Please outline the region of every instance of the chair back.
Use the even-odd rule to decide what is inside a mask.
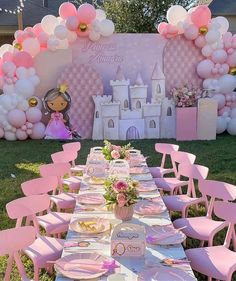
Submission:
[[[174,172],[176,177],[179,178],[179,174],[178,171],[176,163],[177,164],[185,163],[190,164],[194,164],[196,157],[196,155],[187,152],[179,151],[172,151],[170,155],[171,155],[172,167],[173,165]]]
[[[25,196],[36,195],[43,194],[47,194],[47,193],[52,191],[55,192],[58,185],[58,178],[55,176],[48,176],[46,177],[33,179],[25,182],[21,184],[21,188]]]
[[[63,144],[62,146],[64,151],[71,150],[76,151],[78,153],[80,151],[81,147],[81,143],[79,142],[71,142],[69,143]]]
[[[49,164],[46,164],[42,165],[39,167],[40,175],[43,177],[56,176],[59,178],[63,177],[67,174],[69,174],[69,176],[71,172],[70,169],[70,164],[68,163],[53,163]]]
[[[21,280],[29,280],[27,277],[25,270],[20,257],[19,251],[31,245],[35,240],[35,231],[34,227],[30,226],[26,226],[24,227],[14,228],[1,231],[0,232],[0,241],[3,243],[0,243],[0,256],[7,255],[9,255],[7,265],[7,267],[5,271],[4,281],[10,281],[11,274],[12,270],[12,266],[14,259],[21,278]]]
[[[52,161],[55,163],[69,163],[75,161],[75,160],[77,157],[77,152],[72,150],[67,150],[65,151],[61,151],[51,154]]]
[[[164,168],[165,164],[166,156],[171,154],[172,151],[177,151],[179,148],[179,146],[174,144],[162,143],[157,143],[156,142],[155,147],[156,152],[158,152],[162,154],[163,154],[161,162],[161,166],[159,167]]]

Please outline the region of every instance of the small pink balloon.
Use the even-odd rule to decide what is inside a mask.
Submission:
[[[232,44],[232,46],[235,50],[236,48],[236,41],[233,41]]]
[[[218,72],[218,69],[215,67],[212,68],[212,73],[215,74],[219,73]]]
[[[26,125],[23,125],[21,128],[21,130],[26,131],[27,129]]]
[[[29,108],[26,112],[26,115],[27,121],[34,124],[35,123],[36,123],[40,121],[42,117],[42,113],[39,109],[35,107],[33,107]],[[29,128],[28,125],[27,127]]]
[[[231,94],[227,94],[226,93],[225,98],[227,102],[230,101],[231,101],[232,97],[231,98]]]
[[[191,19],[195,26],[197,26],[199,28],[208,25],[211,19],[211,12],[207,5],[199,5],[191,14]]]
[[[197,68],[197,72],[200,77],[206,79],[211,77],[212,73],[212,69],[214,68],[214,64],[211,60],[207,59],[206,59],[202,61],[198,64]]]
[[[16,136],[18,140],[26,140],[28,138],[28,134],[23,130],[21,129],[17,129],[16,132]]]
[[[226,106],[223,107],[223,108],[219,110],[219,114],[221,117],[224,113],[228,113],[229,114],[231,110],[230,107]]]
[[[1,57],[0,60],[0,76],[2,76],[3,75],[2,68],[3,61]]]
[[[199,35],[197,39],[194,41],[196,42],[194,42],[197,47],[201,49],[202,48],[206,45],[206,43],[205,36],[201,35]]]
[[[32,133],[32,129],[27,129],[26,131],[28,135],[31,135]]]
[[[27,129],[32,129],[33,127],[33,123],[29,122],[26,122],[26,125]]]
[[[227,60],[227,55],[226,51],[222,49],[217,49],[219,50],[216,50],[213,52],[211,57],[213,62],[222,64],[223,63]]]
[[[166,22],[161,22],[158,26],[158,31],[161,35],[162,34],[164,30],[165,30],[168,25]]]
[[[225,95],[221,94],[215,94],[212,98],[217,101],[219,111],[220,110],[223,108],[224,108],[226,102],[225,97]]]
[[[219,71],[219,74],[223,75],[225,72],[223,68],[221,68],[223,67],[219,68],[218,73]]]
[[[35,36],[35,35],[34,31],[32,27],[26,27],[24,31],[27,33],[28,37],[30,37],[34,38]]]
[[[227,101],[226,104],[227,107],[231,107],[232,101]]]
[[[47,47],[47,43],[49,38],[49,35],[43,31],[38,35],[38,40],[40,44],[40,47],[44,47],[45,49]]]
[[[187,40],[194,40],[198,37],[199,33],[199,32],[198,28],[194,25],[189,25],[184,31],[184,35]]]
[[[4,53],[2,57],[2,58],[4,62],[7,61],[12,61],[13,59],[13,53],[12,53],[8,51]]]
[[[11,61],[5,61],[2,65],[2,71],[7,75],[9,76],[7,77],[13,77],[15,73],[16,67],[16,65]]]
[[[34,34],[38,37],[41,32],[43,32],[43,30],[41,24],[42,23],[39,23],[33,26],[33,30]]]
[[[66,19],[71,16],[75,16],[77,15],[77,11],[75,6],[71,3],[69,2],[65,2],[64,4],[63,2],[59,8],[59,14],[62,19]]]
[[[78,8],[77,16],[78,14],[78,19],[80,23],[84,23],[88,24],[92,22],[95,19],[96,15],[96,11],[94,7],[91,4],[85,3]]]
[[[74,31],[76,31],[78,27],[79,23],[79,21],[77,17],[75,16],[71,16],[67,18],[66,22],[66,26],[69,30]]]
[[[230,32],[225,32],[227,33],[223,34],[223,38],[222,36],[224,42],[229,41],[233,40],[232,39],[232,33]]]
[[[233,55],[234,49],[233,48],[229,48],[227,51],[227,53],[231,55],[232,53]]]
[[[40,139],[44,138],[45,134],[45,125],[41,122],[39,122],[35,124],[34,125],[32,129],[32,133],[30,134],[30,138],[35,139]]]
[[[20,51],[22,52],[18,52],[14,54],[13,61],[17,67],[23,66],[24,67],[29,68],[33,66],[33,59],[30,54],[24,51]]]
[[[236,65],[236,49],[232,54],[228,56],[227,63],[230,67],[235,67]]]
[[[7,119],[8,117],[8,122],[14,127],[19,128],[25,124],[26,120],[26,116],[24,112],[24,111],[18,109],[14,109],[8,112],[8,114]]]
[[[14,36],[16,40],[18,43],[22,43],[24,39],[24,31],[20,30],[17,30],[14,34]]]
[[[227,74],[229,71],[229,65],[225,63],[223,65],[222,63],[222,67],[224,70],[224,74]]]

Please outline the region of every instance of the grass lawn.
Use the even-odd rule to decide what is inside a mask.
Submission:
[[[4,229],[14,227],[15,221],[10,220],[7,216],[5,206],[8,202],[23,195],[21,191],[20,184],[25,181],[39,176],[38,167],[42,164],[51,162],[50,156],[52,152],[61,151],[63,142],[46,140],[18,142],[8,142],[1,139],[0,144],[1,159],[0,162],[0,229]],[[203,141],[181,142],[171,141],[180,145],[180,150],[190,152],[197,155],[196,163],[207,166],[210,170],[208,178],[227,182],[236,185],[236,138],[228,135],[221,135],[214,141]],[[160,165],[160,157],[154,150],[154,144],[158,141],[154,140],[134,141],[131,143],[135,148],[140,149],[145,156],[150,156],[147,161],[149,166]],[[78,163],[84,164],[91,146],[99,146],[103,143],[98,141],[81,140],[82,148],[79,156]],[[29,277],[33,277],[33,268],[31,263],[27,258],[23,257],[24,263],[28,273]],[[6,258],[0,258],[0,280],[3,280],[6,266]],[[215,244],[222,244],[225,233],[223,232],[216,235]],[[54,277],[50,277],[44,272],[40,275],[40,280],[45,281],[54,280]],[[203,207],[197,212],[191,208],[190,215],[194,216],[205,213]],[[13,270],[11,280],[16,281],[20,280],[16,269]],[[198,246],[198,242],[188,239],[187,243],[187,247],[191,247]],[[198,280],[207,280],[202,276],[197,274]],[[157,140],[160,142],[171,142],[168,140]],[[179,214],[175,214],[173,218],[177,218]],[[123,144],[120,140],[118,143]]]

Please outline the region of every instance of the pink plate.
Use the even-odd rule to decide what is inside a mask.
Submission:
[[[165,211],[166,211],[166,207],[163,202],[164,201],[157,202],[153,202],[149,200],[142,200],[135,204],[134,209],[135,213],[142,215],[156,215],[161,213]]]
[[[109,220],[105,219],[92,217],[87,217],[89,218],[80,218],[70,223],[70,229],[76,232],[83,234],[96,234],[105,232],[110,230],[110,224]]]
[[[150,181],[151,182],[140,182],[138,187],[137,188],[138,191],[141,192],[148,192],[152,191],[157,190],[157,188],[154,182]]]
[[[157,225],[149,227],[146,228],[146,233],[147,237],[154,237],[153,242],[151,242],[147,241],[151,244],[162,245],[170,245],[179,244],[183,242],[186,238],[185,234],[184,233],[180,231],[176,231],[172,223],[168,225],[162,225],[164,226]]]
[[[86,280],[100,277],[108,272],[108,269],[104,269],[102,268],[103,262],[108,259],[107,258],[99,254],[95,253],[78,253],[70,255],[69,255],[62,258],[57,261],[54,266],[55,266],[55,270],[64,276],[70,278],[74,280],[79,280],[81,279]]]
[[[138,277],[138,281],[171,281],[192,281],[196,280],[193,276],[189,275],[188,272],[182,270],[178,268],[168,267],[161,266],[161,267],[149,269],[144,271],[140,273]]]
[[[105,204],[105,200],[103,196],[101,195],[103,194],[97,193],[85,193],[87,194],[82,194],[77,196],[77,201],[79,204],[90,205],[100,205]]]

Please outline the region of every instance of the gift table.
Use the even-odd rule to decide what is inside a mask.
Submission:
[[[170,271],[177,268],[183,273],[178,276],[173,271],[173,280],[197,280],[194,276],[193,272],[189,264],[186,263],[174,266],[165,266],[160,262],[166,258],[182,259],[186,257],[183,248],[181,244],[169,245],[151,245],[147,244],[145,254],[143,257],[113,257],[119,266],[114,272],[122,274],[123,278],[119,280],[132,281],[138,280],[138,274],[144,270],[151,271],[154,269],[161,270],[164,268]],[[111,257],[110,251],[111,237],[110,233],[106,234],[88,235],[78,233],[69,229],[66,239],[66,246],[61,257],[77,253],[91,253],[95,252],[106,256]],[[90,209],[78,204],[77,203],[71,222],[81,218],[91,217],[100,219],[102,218],[109,219],[111,226],[111,231],[114,226],[122,222],[122,221],[116,219],[113,212],[109,211],[104,207]],[[171,223],[170,217],[167,210],[159,215],[142,216],[134,213],[133,219],[128,223],[132,223],[146,226],[160,225],[158,226],[170,225]],[[84,182],[81,187],[80,194],[85,194],[89,192],[94,193],[94,192],[102,194],[104,193],[104,189],[102,185],[91,185]],[[159,191],[154,191],[142,193],[140,200],[145,199],[151,200],[150,199],[159,197],[162,202]],[[130,175],[134,178],[140,180],[152,180],[151,174],[147,174]],[[55,281],[68,281],[72,279],[64,277],[58,273]],[[110,273],[93,280],[109,280],[108,277],[111,273]],[[82,247],[77,244],[77,242],[84,241],[89,244],[87,247]],[[154,280],[167,280],[165,279],[157,279]],[[67,246],[71,243],[70,247]]]

